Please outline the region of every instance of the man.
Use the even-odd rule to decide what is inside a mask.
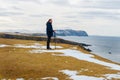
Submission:
[[[46,24],[46,28],[47,38],[47,49],[51,49],[50,46],[51,37],[53,36],[53,32],[54,32],[52,25],[52,19],[49,19]]]

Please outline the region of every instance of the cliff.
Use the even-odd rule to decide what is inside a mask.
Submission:
[[[67,29],[65,30],[55,30],[57,36],[88,36],[87,32],[86,31],[78,30]],[[46,34],[44,33],[33,33],[28,35],[37,36],[46,36]]]
[[[18,39],[27,40],[31,40],[42,41],[46,41],[47,39],[47,37],[43,36],[45,37],[42,36],[38,37],[34,36],[30,36],[20,35],[8,34],[2,33],[1,35],[0,33],[0,38],[14,39]],[[55,38],[57,39],[52,38],[51,42],[62,43],[66,44],[77,45],[81,47],[82,48],[87,51],[91,51],[91,50],[86,48],[87,46],[91,46],[92,45],[81,43],[75,42],[66,40],[59,38]]]
[[[77,32],[77,30],[67,29],[65,30],[56,30],[57,37],[58,36],[88,36],[87,32],[85,31],[78,30]]]

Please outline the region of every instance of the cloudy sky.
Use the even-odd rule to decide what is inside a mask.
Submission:
[[[120,0],[0,0],[0,31],[5,31],[10,30],[8,31],[21,30],[28,30],[34,32],[45,32],[46,28],[46,21],[50,18],[54,19],[53,20],[53,26],[55,30],[58,29],[66,29],[83,30],[87,31],[89,35],[95,35],[114,36],[120,36]]]

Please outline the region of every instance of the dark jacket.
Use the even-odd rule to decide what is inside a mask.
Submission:
[[[46,32],[48,37],[52,37],[53,35],[53,31],[54,33],[52,26],[53,25],[49,22],[47,22],[46,25]]]

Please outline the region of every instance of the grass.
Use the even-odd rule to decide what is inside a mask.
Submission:
[[[60,79],[61,80],[69,80],[67,75],[62,74],[64,73],[59,72],[59,70],[64,70],[66,69],[71,70],[75,70],[80,71],[82,69],[87,69],[90,71],[83,71],[78,73],[82,75],[93,76],[100,77],[105,74],[115,74],[119,72],[120,71],[108,69],[101,65],[96,64],[89,62],[76,59],[72,57],[60,56],[53,56],[52,53],[38,54],[33,54],[29,53],[29,50],[33,50],[29,48],[21,48],[7,47],[3,47],[5,48],[0,48],[0,79],[4,78],[9,79],[23,78],[27,79],[31,78],[36,79],[38,78],[39,79],[46,77],[56,77]],[[0,44],[14,45],[15,44],[24,44],[28,45],[36,43],[39,43],[44,45],[47,43],[43,41],[40,42],[38,41],[25,40],[7,39],[0,38]],[[66,44],[60,44],[60,43],[56,45],[62,46],[65,49],[69,48],[73,48],[75,46]],[[102,58],[98,56],[96,56],[94,57],[100,60],[112,63],[114,63],[106,59]],[[87,52],[81,49],[81,48],[76,46],[78,50],[79,50],[85,53],[86,54],[91,54]],[[61,53],[54,53],[57,54],[63,54]],[[51,44],[54,45],[54,43]]]

